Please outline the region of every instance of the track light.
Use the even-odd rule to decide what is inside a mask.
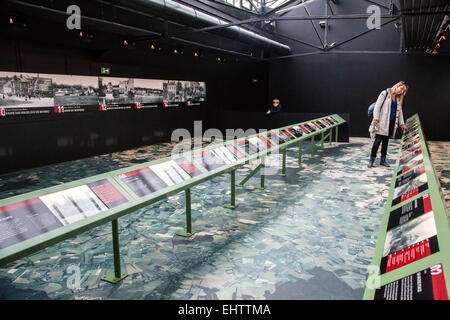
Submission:
[[[14,19],[13,18],[9,18],[9,22],[10,24],[14,24]]]
[[[128,46],[128,42],[129,41],[125,40],[123,41],[123,45]]]
[[[150,47],[153,51],[154,50],[156,49],[154,44],[151,44]]]
[[[319,21],[319,25],[321,28],[325,28],[325,27],[327,24],[328,23],[324,20],[320,20],[322,21]]]

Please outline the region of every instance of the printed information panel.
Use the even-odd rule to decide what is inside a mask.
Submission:
[[[0,249],[5,248],[58,228],[97,214],[124,203],[129,202],[106,178],[89,184],[79,186],[12,204],[0,207]]]
[[[385,285],[375,291],[375,300],[448,300],[447,291],[442,265],[443,264],[438,264],[416,273],[405,277]]]

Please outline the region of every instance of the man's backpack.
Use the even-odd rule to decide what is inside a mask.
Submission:
[[[375,102],[371,104],[368,109],[368,115],[369,119],[372,119],[373,117],[373,113],[376,103],[377,102]],[[389,95],[387,89],[386,91],[386,95],[382,105],[383,106],[386,100]]]

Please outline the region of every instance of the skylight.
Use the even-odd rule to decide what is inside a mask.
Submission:
[[[291,0],[215,0],[217,1],[226,3],[235,7],[256,13],[263,13],[269,10],[274,9],[290,1]]]

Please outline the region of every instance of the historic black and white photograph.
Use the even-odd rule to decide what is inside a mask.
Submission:
[[[384,257],[416,243],[436,235],[436,229],[433,211],[430,212],[388,231],[386,235],[386,239],[383,254]]]
[[[180,81],[168,80],[163,82],[163,100],[170,103],[175,102],[195,101],[197,102],[201,101],[205,101],[206,95],[206,88],[204,82],[188,81]]]
[[[206,86],[204,82],[192,81],[181,81],[150,79],[86,76],[28,73],[0,72],[0,106],[7,108],[25,108],[40,107],[73,106],[117,105],[138,103],[145,104],[168,102],[184,102],[191,101],[200,102],[206,100]]]

